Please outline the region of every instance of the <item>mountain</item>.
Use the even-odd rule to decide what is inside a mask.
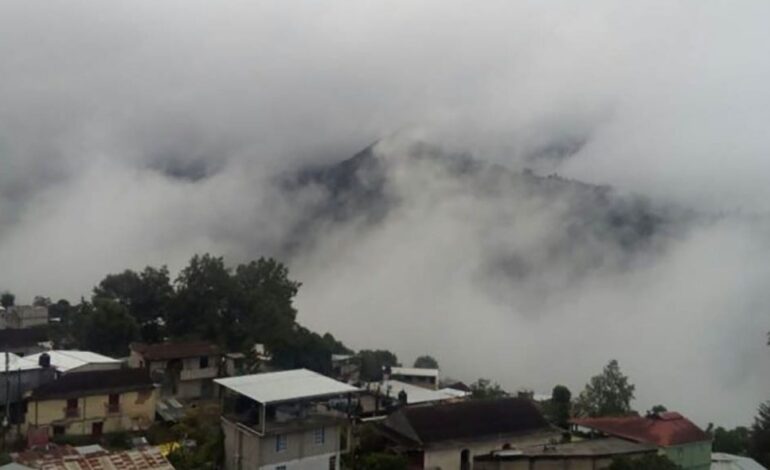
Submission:
[[[610,186],[597,186],[563,178],[556,175],[542,176],[528,170],[518,171],[476,159],[471,155],[447,152],[436,146],[424,143],[411,144],[401,148],[391,148],[375,143],[350,158],[332,164],[304,168],[284,178],[281,184],[286,198],[297,200],[309,190],[317,196],[305,205],[303,214],[294,230],[289,245],[291,251],[311,249],[316,240],[314,235],[351,223],[359,224],[363,231],[374,230],[387,223],[401,210],[408,209],[423,192],[433,192],[432,197],[442,207],[460,195],[471,199],[486,216],[480,223],[480,230],[496,234],[493,238],[503,240],[490,249],[485,263],[490,272],[520,279],[543,271],[545,265],[568,271],[575,275],[610,264],[621,265],[641,255],[651,253],[681,228],[682,213],[675,208],[655,206],[643,197],[619,195]],[[528,219],[541,219],[539,210],[547,214],[548,229],[526,240],[527,249],[521,249],[522,227]],[[401,186],[411,179],[418,181],[407,191]],[[448,184],[430,184],[437,180],[451,184],[451,191],[443,189]],[[428,182],[424,188],[419,185],[420,179]]]

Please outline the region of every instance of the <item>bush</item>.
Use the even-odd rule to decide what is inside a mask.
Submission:
[[[371,453],[373,454],[364,455],[361,460],[361,470],[407,470],[407,460],[402,456],[383,453]]]

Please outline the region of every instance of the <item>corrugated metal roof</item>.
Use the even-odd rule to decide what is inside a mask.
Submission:
[[[45,352],[51,358],[51,366],[64,373],[83,366],[91,364],[120,364],[119,360],[89,351],[69,350],[53,350]],[[28,359],[38,362],[41,353],[28,356]]]
[[[766,468],[750,458],[723,453],[712,453],[712,459],[711,470],[766,470]]]
[[[40,368],[37,361],[33,360],[28,357],[21,357],[13,353],[8,353],[8,368],[9,372],[16,372],[20,370],[31,370]],[[5,360],[5,353],[0,353],[0,373],[4,373],[6,365]]]
[[[711,436],[699,428],[689,420],[677,413],[669,412],[663,418],[634,416],[617,417],[579,418],[571,420],[572,424],[596,430],[606,434],[640,442],[649,442],[664,447],[695,442],[711,441]]]
[[[387,394],[391,397],[398,398],[399,392],[404,391],[407,395],[407,404],[412,404],[442,401],[459,398],[465,396],[465,392],[454,390],[440,390],[436,391],[394,380],[385,380],[379,383],[373,383],[369,384],[369,389],[374,390],[378,388],[381,394]]]
[[[307,398],[319,397],[359,392],[357,388],[306,369],[293,370],[256,374],[229,378],[215,379],[216,383],[263,404]]]
[[[391,375],[413,376],[434,377],[439,377],[439,369],[416,368],[392,367],[391,370]]]

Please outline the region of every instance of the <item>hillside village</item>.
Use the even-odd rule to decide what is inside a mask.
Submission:
[[[229,269],[221,258],[196,255],[172,283],[166,267],[108,275],[95,287],[92,298],[75,305],[38,296],[33,305],[16,305],[13,294],[3,293],[0,314],[0,409],[3,419],[0,469],[129,469],[414,470],[688,469],[763,469],[770,463],[770,405],[763,405],[752,428],[727,429],[699,426],[684,415],[660,405],[644,412],[632,409],[635,387],[613,359],[577,394],[558,384],[549,395],[536,394],[529,390],[505,391],[493,381],[482,378],[468,384],[446,377],[433,357],[423,355],[410,367],[386,350],[352,351],[329,334],[319,335],[299,325],[291,302],[301,285],[289,279],[286,267],[273,259],[263,259]]]

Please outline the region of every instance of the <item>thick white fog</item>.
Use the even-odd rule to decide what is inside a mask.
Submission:
[[[379,138],[375,153],[387,163],[387,191],[401,201],[376,225],[357,219],[313,226],[312,243],[286,256],[292,275],[303,283],[297,303],[301,323],[333,334],[355,348],[392,348],[405,363],[426,352],[437,357],[446,374],[468,381],[488,376],[513,391],[524,387],[547,393],[558,382],[576,391],[612,357],[637,385],[637,410],[659,403],[686,413],[700,424],[744,425],[770,393],[770,350],[767,346],[770,249],[767,213],[770,208],[770,111],[768,2],[667,1],[631,2],[516,1],[328,1],[309,4],[189,1],[151,2],[60,1],[37,3],[20,0],[0,3],[0,278],[0,290],[11,290],[24,302],[39,294],[76,301],[107,273],[152,264],[178,269],[196,252],[222,254],[232,263],[278,253],[310,206],[327,197],[322,188],[304,190],[300,198],[286,198],[274,180],[299,168],[344,160]],[[404,142],[425,141],[507,167],[613,187],[618,198],[638,194],[682,217],[631,256],[596,231],[578,243],[571,244],[563,220],[574,200],[568,191],[553,197],[533,196],[515,185],[501,185],[492,196],[435,165],[403,158]],[[516,277],[499,267],[514,254],[528,274]]]

